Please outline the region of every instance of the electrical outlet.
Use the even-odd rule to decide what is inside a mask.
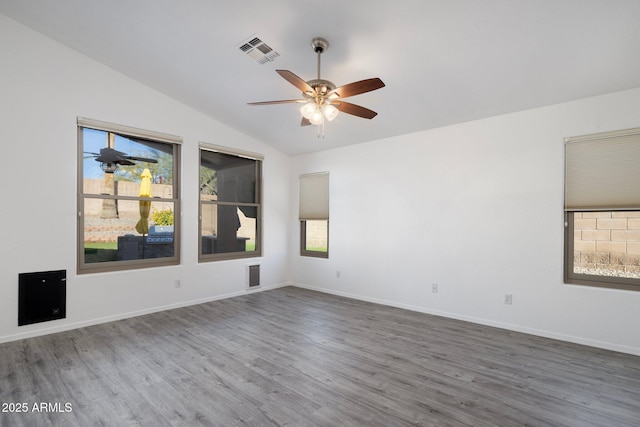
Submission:
[[[181,288],[181,281],[180,279],[176,279],[174,284],[175,286],[175,288]]]
[[[437,293],[438,291],[438,285],[437,283],[433,283],[432,286],[432,291],[433,293]]]
[[[513,295],[511,294],[505,294],[504,303],[508,305],[512,305]]]

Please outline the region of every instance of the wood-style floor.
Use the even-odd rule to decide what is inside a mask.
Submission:
[[[5,426],[280,426],[607,426],[640,426],[640,357],[581,346],[295,288],[288,287],[0,345],[0,409],[14,412],[0,412],[0,425]],[[27,413],[15,413],[18,403]]]

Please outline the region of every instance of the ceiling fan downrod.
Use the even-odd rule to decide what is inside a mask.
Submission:
[[[320,80],[321,78],[321,54],[328,49],[329,45],[328,41],[325,39],[320,37],[316,37],[312,39],[311,44],[314,50],[317,54],[317,79]]]

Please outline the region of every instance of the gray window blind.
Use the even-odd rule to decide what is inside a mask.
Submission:
[[[640,210],[640,128],[621,131],[604,133],[568,138],[565,141],[565,211],[594,210]]]
[[[299,220],[329,220],[329,172],[318,173],[301,175],[299,178]]]

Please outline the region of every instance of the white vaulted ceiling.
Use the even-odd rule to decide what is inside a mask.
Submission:
[[[640,0],[463,0],[335,1],[274,0],[266,1],[219,0],[0,0],[0,12],[38,31],[283,152],[293,155],[343,146],[636,87],[640,87]],[[326,37],[331,45],[322,58],[322,77],[340,85],[377,76],[385,82],[386,88],[347,99],[379,113],[372,121],[343,114],[327,125],[325,139],[317,139],[314,126],[301,128],[298,105],[247,106],[247,102],[299,98],[299,91],[274,72],[286,68],[306,80],[316,78],[316,58],[309,43],[314,36]],[[255,34],[279,54],[274,61],[261,65],[239,50],[240,44]]]

